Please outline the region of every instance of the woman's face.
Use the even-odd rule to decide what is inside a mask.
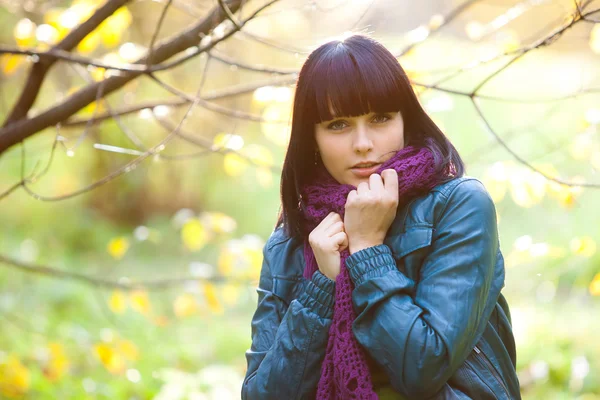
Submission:
[[[315,133],[318,149],[323,163],[328,172],[341,184],[349,184],[357,187],[360,182],[368,182],[370,175],[376,171],[380,164],[393,157],[395,153],[404,147],[404,123],[400,112],[391,112],[387,113],[370,113],[355,117],[342,117],[316,124]],[[361,168],[360,163],[371,163]]]

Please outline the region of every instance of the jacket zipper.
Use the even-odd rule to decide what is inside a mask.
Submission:
[[[497,380],[500,384],[507,397],[507,400],[511,398],[509,394],[508,390],[504,383],[504,382],[497,372],[495,368],[488,359],[484,352],[476,346],[475,345],[474,350],[476,354],[488,367],[492,374]]]

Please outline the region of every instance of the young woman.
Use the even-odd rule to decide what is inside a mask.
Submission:
[[[519,384],[515,370],[516,354],[508,305],[501,291],[504,285],[504,266],[499,244],[494,203],[479,180],[464,175],[464,165],[455,148],[422,109],[406,74],[392,54],[376,41],[358,34],[345,40],[326,43],[311,53],[300,72],[295,95],[291,136],[281,178],[282,211],[276,227],[264,248],[264,258],[258,290],[258,306],[252,321],[252,346],[246,353],[248,367],[242,390],[242,399],[520,399]]]

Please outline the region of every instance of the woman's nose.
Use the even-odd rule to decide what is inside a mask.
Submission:
[[[371,141],[370,134],[367,128],[358,125],[353,136],[353,148],[355,152],[360,153],[366,153],[372,150],[373,146],[372,139]]]

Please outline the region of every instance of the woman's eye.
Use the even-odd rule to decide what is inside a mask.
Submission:
[[[373,118],[373,122],[380,123],[387,122],[390,118],[390,117],[384,114],[378,114]]]
[[[344,128],[345,127],[345,123],[342,121],[335,121],[328,125],[328,129],[335,130],[340,130]]]

